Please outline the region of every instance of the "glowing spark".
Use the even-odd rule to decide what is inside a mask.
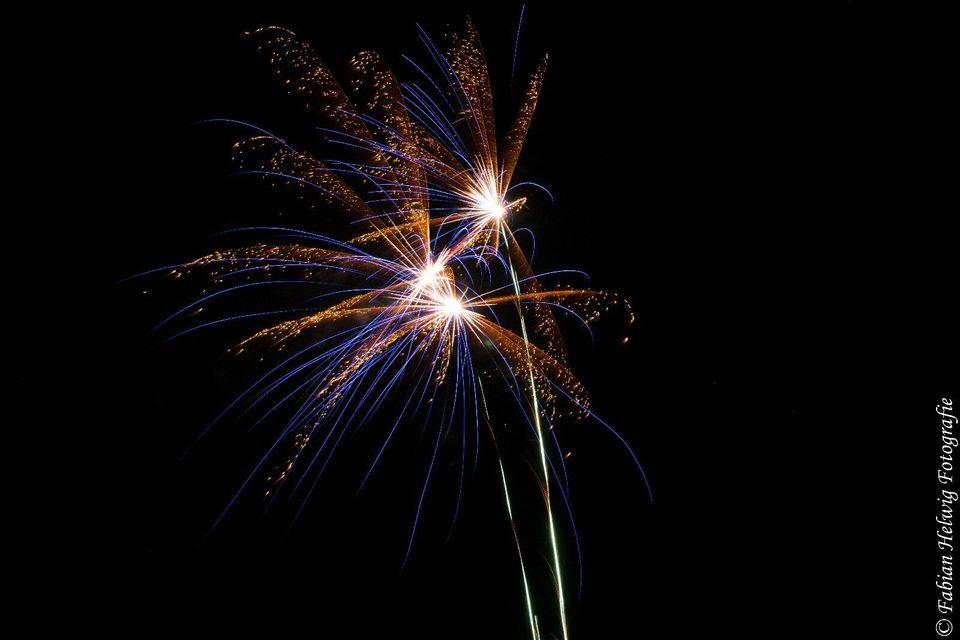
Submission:
[[[436,286],[444,267],[440,264],[434,263],[426,267],[421,271],[416,283],[416,287],[419,289],[429,289]]]
[[[488,191],[474,193],[472,199],[475,201],[477,210],[483,214],[498,219],[506,215],[507,208],[501,202],[498,194],[492,193]]]
[[[501,218],[506,215],[506,209],[504,206],[494,203],[489,203],[487,207],[489,214],[495,218]]]
[[[464,312],[464,307],[460,300],[452,296],[449,296],[442,300],[440,308],[442,313],[446,316],[452,318],[460,317]]]

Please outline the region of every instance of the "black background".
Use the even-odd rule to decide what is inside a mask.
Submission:
[[[933,627],[935,559],[931,559],[938,424],[930,417],[956,359],[951,340],[955,213],[931,194],[947,172],[937,159],[945,79],[934,71],[944,48],[933,18],[869,14],[854,3],[821,14],[679,13],[536,4],[528,8],[520,52],[521,69],[550,52],[547,80],[519,172],[550,187],[557,202],[535,201],[526,221],[539,237],[535,268],[583,268],[596,286],[629,297],[639,318],[626,345],[615,322],[599,332],[595,346],[574,330],[569,337],[574,369],[592,392],[594,407],[635,446],[654,486],[652,504],[628,458],[607,437],[584,425],[569,427],[573,492],[585,563],[583,595],[571,608],[573,638],[796,637],[925,637]],[[17,324],[7,333],[18,384],[6,428],[16,437],[5,459],[28,464],[7,485],[26,508],[10,512],[8,554],[33,624],[75,630],[309,634],[313,637],[521,638],[526,632],[519,579],[490,456],[469,484],[462,518],[445,544],[449,504],[427,510],[428,531],[404,570],[400,566],[422,466],[399,456],[388,461],[369,497],[333,483],[284,544],[239,517],[203,543],[204,535],[251,460],[257,445],[228,426],[184,461],[179,455],[249,377],[221,357],[232,336],[216,332],[166,345],[146,332],[188,293],[166,285],[118,285],[123,277],[224,245],[213,233],[248,222],[273,224],[288,205],[260,184],[231,176],[226,150],[237,131],[194,124],[212,116],[244,119],[296,138],[292,107],[238,34],[271,22],[293,27],[337,68],[354,50],[376,48],[394,60],[403,52],[419,55],[415,22],[435,33],[471,14],[485,43],[499,96],[506,94],[518,5],[460,7],[419,3],[313,5],[242,11],[48,15],[16,28],[11,54],[27,113],[8,122],[16,137],[17,197],[9,211],[8,294]]]

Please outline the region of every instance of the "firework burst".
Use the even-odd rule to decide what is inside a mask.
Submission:
[[[235,320],[287,315],[238,343],[231,352],[281,353],[274,364],[230,406],[260,407],[262,421],[282,407],[293,406],[269,448],[226,508],[267,475],[269,479],[260,489],[270,503],[281,493],[306,505],[332,455],[346,434],[365,425],[402,389],[406,401],[387,419],[390,426],[361,483],[369,478],[398,430],[420,415],[432,434],[432,456],[425,474],[404,561],[410,550],[441,445],[449,433],[461,431],[460,491],[470,442],[476,459],[482,431],[489,433],[500,456],[485,389],[497,382],[516,401],[514,412],[534,436],[547,522],[561,636],[568,638],[564,584],[554,510],[557,503],[568,509],[563,452],[552,424],[561,416],[593,417],[584,389],[569,369],[555,314],[567,313],[587,324],[609,307],[630,308],[614,295],[574,287],[548,288],[533,271],[510,223],[527,201],[514,192],[533,183],[511,184],[542,85],[546,60],[532,73],[513,121],[501,138],[497,137],[489,75],[476,29],[468,23],[443,52],[421,31],[421,39],[431,60],[431,73],[408,59],[417,81],[403,84],[377,54],[362,51],[351,59],[341,84],[310,46],[288,30],[271,26],[248,34],[286,88],[314,115],[334,159],[321,159],[267,131],[245,123],[225,120],[249,131],[232,149],[239,172],[291,185],[332,217],[330,225],[351,229],[338,237],[300,229],[273,227],[243,230],[280,239],[213,253],[170,269],[172,274],[201,276],[209,282],[203,295],[161,323],[211,312],[238,291],[302,291],[288,307],[228,314],[190,326],[176,335]],[[542,637],[521,546],[516,537],[532,638]],[[508,515],[514,524],[507,473],[499,462]]]

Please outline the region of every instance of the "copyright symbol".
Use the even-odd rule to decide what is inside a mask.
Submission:
[[[936,624],[936,632],[939,636],[943,637],[948,636],[952,633],[953,629],[953,624],[950,620],[946,619],[940,619]]]

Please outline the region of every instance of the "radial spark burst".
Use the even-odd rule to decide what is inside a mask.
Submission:
[[[360,485],[366,482],[396,434],[416,420],[432,434],[432,456],[424,477],[405,555],[410,551],[439,450],[450,433],[459,432],[461,491],[468,458],[478,456],[482,434],[489,434],[500,454],[486,393],[496,383],[515,400],[515,409],[498,416],[532,432],[544,501],[561,637],[568,638],[564,584],[554,509],[559,504],[568,511],[564,454],[552,425],[562,416],[592,419],[623,440],[590,410],[585,390],[570,371],[554,313],[567,313],[587,324],[612,306],[624,309],[632,323],[628,305],[614,295],[575,287],[545,288],[542,278],[572,271],[535,275],[511,226],[527,201],[515,191],[540,188],[532,183],[511,184],[542,86],[546,58],[529,78],[514,118],[502,138],[497,138],[488,70],[476,31],[470,23],[443,51],[421,31],[431,71],[406,58],[415,81],[403,84],[375,52],[362,52],[350,59],[348,75],[341,84],[311,47],[288,30],[271,26],[248,34],[286,88],[314,117],[330,157],[323,160],[274,134],[247,123],[224,120],[249,132],[233,149],[239,171],[298,188],[329,220],[317,225],[351,230],[340,235],[282,227],[247,228],[241,231],[272,240],[214,253],[169,269],[174,276],[191,275],[207,279],[205,293],[161,324],[228,310],[175,335],[236,320],[253,321],[283,315],[233,347],[232,353],[281,354],[231,407],[260,408],[262,421],[283,407],[292,407],[269,448],[224,511],[224,515],[244,491],[260,490],[271,502],[281,493],[297,498],[302,511],[336,448],[347,434],[369,423],[392,397],[406,398],[386,419],[389,428]],[[516,537],[532,638],[542,635],[520,542]],[[265,308],[230,311],[237,294],[252,291]],[[503,462],[499,464],[508,514],[513,524],[513,508]]]

